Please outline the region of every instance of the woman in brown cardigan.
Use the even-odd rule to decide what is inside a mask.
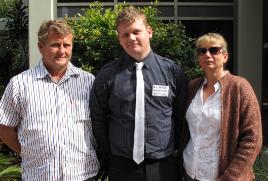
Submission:
[[[255,95],[254,91],[248,81],[241,77],[235,76],[223,69],[228,59],[227,44],[224,38],[220,34],[214,33],[208,33],[198,38],[196,42],[196,53],[198,62],[204,73],[204,78],[199,78],[191,81],[189,87],[188,108],[186,113],[186,117],[190,132],[189,140],[187,145],[183,152],[183,158],[185,173],[185,180],[216,181],[250,181],[254,179],[254,175],[252,167],[262,145],[262,135],[261,116],[258,102]]]

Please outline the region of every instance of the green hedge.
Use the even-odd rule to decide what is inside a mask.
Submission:
[[[96,74],[101,67],[108,62],[117,58],[122,54],[122,50],[119,44],[117,37],[115,25],[115,20],[118,13],[127,4],[119,5],[114,9],[104,8],[100,2],[96,2],[94,3],[90,3],[88,8],[83,11],[83,15],[78,14],[74,17],[66,17],[68,22],[74,30],[75,34],[73,57],[73,63],[94,74]],[[157,19],[157,14],[156,3],[155,5],[139,8],[146,13],[149,22],[153,29],[153,37],[151,41],[151,46],[156,53],[176,61],[181,64],[189,79],[196,77],[201,75],[201,71],[193,59],[193,50],[192,43],[193,39],[187,36],[183,24],[179,22],[178,24],[172,23],[163,23]]]

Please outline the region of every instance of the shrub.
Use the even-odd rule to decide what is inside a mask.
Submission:
[[[0,180],[21,180],[21,174],[20,161],[20,157],[12,155],[5,155],[1,153],[0,154]]]
[[[73,63],[94,74],[96,74],[103,65],[110,61],[118,58],[122,54],[122,50],[117,39],[115,24],[115,20],[118,13],[126,4],[117,6],[114,10],[107,8],[108,9],[103,8],[102,4],[98,2],[88,4],[90,8],[84,9],[84,15],[79,14],[71,18],[66,17],[67,21],[74,30],[75,34],[73,57]],[[193,54],[192,41],[194,40],[186,35],[185,28],[182,23],[175,24],[173,23],[164,24],[156,18],[157,13],[156,4],[155,5],[139,8],[144,11],[148,18],[148,20],[154,31],[153,37],[151,41],[151,45],[154,52],[167,57],[181,64],[189,79],[202,75],[201,72],[197,65],[193,59]]]
[[[7,38],[2,38],[0,42],[0,98],[1,98],[5,87],[11,77],[15,75],[28,68],[28,19],[26,15],[26,8],[23,4],[21,0],[13,0],[14,3],[7,7],[5,17],[7,33]],[[21,173],[20,164],[20,157],[14,155],[10,149],[6,149],[4,154],[3,144],[0,139],[0,152],[1,150],[0,159],[0,180],[21,180],[20,171]]]
[[[26,7],[23,5],[22,0],[11,0],[14,2],[7,7],[5,17],[7,33],[7,38],[2,38],[0,42],[0,98],[2,94],[2,89],[6,86],[10,78],[15,75],[28,68],[28,18],[26,14]]]
[[[14,5],[14,4],[16,0],[0,0],[0,18],[6,18],[6,17],[8,10],[9,7]]]
[[[11,52],[13,65],[12,63],[13,72],[14,71],[18,71],[14,74],[16,74],[28,68],[28,17],[26,13],[26,6],[24,6],[22,0],[14,0],[14,4],[8,8],[7,14],[7,18],[6,27],[8,30],[8,36],[7,47],[10,52]]]

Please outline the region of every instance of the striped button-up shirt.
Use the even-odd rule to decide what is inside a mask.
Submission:
[[[0,124],[12,127],[17,127],[19,141],[21,145],[22,167],[22,180],[59,180],[63,181],[68,180],[74,181],[83,180],[94,176],[98,173],[99,165],[95,150],[95,141],[92,134],[92,127],[90,118],[89,101],[92,84],[94,80],[94,76],[75,67],[70,62],[65,74],[59,82],[54,82],[41,61],[36,67],[28,70],[12,78],[5,91],[0,104]]]

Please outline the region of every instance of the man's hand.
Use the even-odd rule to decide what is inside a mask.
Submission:
[[[0,137],[3,142],[11,149],[17,153],[20,154],[21,150],[21,148],[20,144],[18,140],[17,131],[15,127],[11,127],[5,126],[0,124]]]

